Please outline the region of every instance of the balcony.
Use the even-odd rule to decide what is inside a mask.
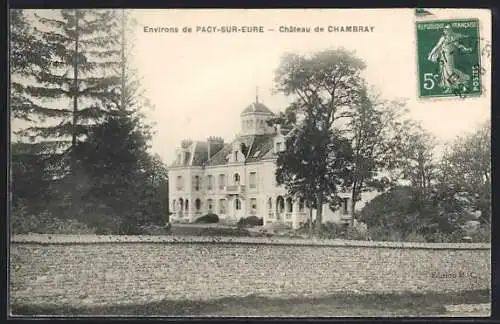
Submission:
[[[245,193],[245,186],[243,185],[233,185],[229,186],[225,186],[223,192],[227,195],[240,195]]]

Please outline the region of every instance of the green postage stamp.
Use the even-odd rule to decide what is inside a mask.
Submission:
[[[448,20],[417,22],[417,45],[419,94],[421,98],[458,96],[462,97],[479,96],[482,90],[481,80],[479,22],[477,19],[457,19],[455,20]]]

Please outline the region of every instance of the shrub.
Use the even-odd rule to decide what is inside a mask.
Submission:
[[[471,235],[472,239],[473,242],[490,243],[491,241],[491,229],[490,225],[482,224],[475,233]]]
[[[140,231],[142,235],[163,235],[167,234],[170,228],[169,226],[162,226],[155,224],[146,224],[148,225],[143,225],[140,227]]]
[[[203,228],[199,233],[200,236],[228,236],[243,237],[247,237],[251,236],[248,230],[247,230],[243,228]]]
[[[11,227],[12,233],[17,234],[37,233],[40,234],[91,234],[95,233],[95,229],[75,219],[62,219],[54,216],[47,212],[43,212],[36,214],[29,214],[22,203],[12,207],[11,218]]]
[[[217,223],[219,222],[219,218],[218,215],[211,213],[209,213],[199,218],[194,222],[197,223],[207,223],[205,224],[212,223]]]
[[[246,218],[242,218],[237,222],[238,227],[246,227],[263,226],[263,218],[260,218],[256,216],[250,216]]]
[[[345,234],[345,239],[352,240],[370,240],[370,236],[368,232],[358,227],[350,227],[350,226],[346,228],[344,236]]]
[[[324,222],[326,223],[322,224],[322,229],[321,236],[326,238],[333,239],[338,238],[344,236],[345,232],[345,226],[341,225],[331,222]],[[308,228],[309,227],[307,223],[306,228]]]

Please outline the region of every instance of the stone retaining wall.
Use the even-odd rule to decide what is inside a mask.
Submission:
[[[304,240],[296,239],[179,237],[101,236],[30,235],[12,237],[11,242],[11,302],[18,304],[68,304],[73,306],[154,302],[163,299],[210,299],[229,296],[244,296],[252,294],[277,297],[304,296],[319,296],[343,292],[361,293],[408,292],[442,292],[490,288],[490,246],[483,244],[448,244],[368,242],[329,240]]]

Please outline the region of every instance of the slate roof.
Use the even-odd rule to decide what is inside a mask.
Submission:
[[[208,142],[198,141],[196,142],[195,143],[196,147],[194,149],[194,155],[192,165],[201,165],[207,160],[208,156]]]
[[[244,109],[241,114],[251,113],[253,112],[266,113],[271,115],[275,115],[274,114],[268,107],[263,104],[258,102],[255,102],[251,104]]]
[[[273,151],[273,142],[274,134],[266,134],[264,135],[249,135],[241,136],[236,139],[227,145],[222,149],[214,155],[213,155],[211,159],[206,162],[205,165],[210,166],[223,165],[227,164],[227,156],[231,153],[234,143],[237,141],[244,143],[247,146],[248,150],[245,161],[248,162],[254,162],[262,160],[265,156],[270,157],[268,153]]]
[[[185,161],[181,161],[181,163],[177,163],[177,161],[175,161],[170,165],[175,167],[179,166],[200,165],[207,160],[208,154],[208,143],[201,141],[196,141],[191,144],[188,148]],[[191,156],[192,158],[192,165],[191,162]]]
[[[276,156],[273,150],[274,145],[273,140],[276,134],[262,134],[260,135],[243,135],[238,137],[234,140],[226,145],[217,152],[213,153],[211,158],[208,160],[208,142],[199,141],[193,142],[189,149],[189,155],[194,154],[191,165],[191,158],[187,159],[186,163],[182,164],[173,163],[172,166],[210,166],[225,165],[228,163],[227,159],[228,155],[232,152],[234,144],[237,141],[245,144],[248,149],[245,161],[246,163],[253,162],[257,162],[263,160],[275,158]],[[282,131],[283,134],[289,133],[295,130],[289,131]]]

